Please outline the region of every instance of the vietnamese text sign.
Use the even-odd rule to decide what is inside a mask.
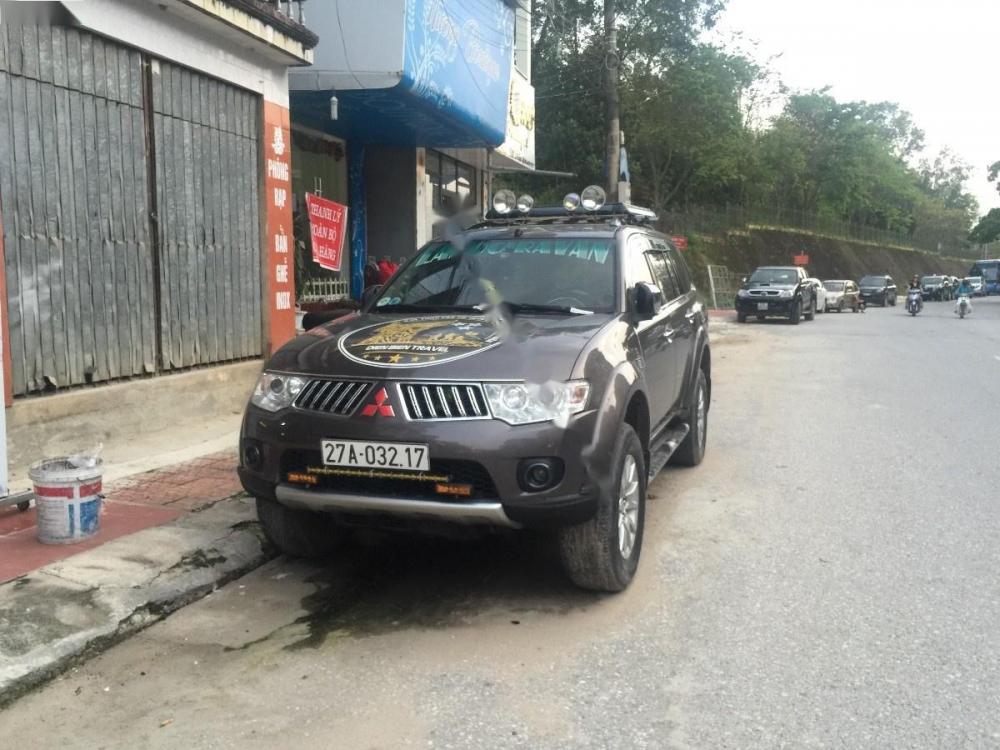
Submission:
[[[310,223],[313,260],[323,268],[334,271],[340,271],[343,246],[347,223],[347,207],[343,205],[316,195],[307,193],[306,200]]]
[[[688,241],[686,236],[674,235],[676,236],[671,236],[671,240],[678,250],[685,251],[688,249]]]
[[[796,266],[805,266],[809,264],[809,255],[805,253],[799,253],[794,256],[793,261]]]

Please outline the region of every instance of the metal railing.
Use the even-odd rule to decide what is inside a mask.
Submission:
[[[349,280],[341,278],[332,279],[322,278],[320,279],[308,279],[303,282],[302,291],[299,297],[300,302],[312,302],[331,301],[350,298]]]
[[[906,232],[883,229],[844,221],[834,217],[794,210],[763,207],[727,206],[723,207],[690,207],[683,210],[659,212],[659,227],[670,234],[723,234],[727,232],[760,228],[795,229],[819,235],[846,239],[880,245],[913,248],[945,255],[957,255],[970,258],[975,252],[962,236],[956,236],[929,228]]]
[[[281,13],[290,19],[304,25],[305,24],[304,5],[305,0],[263,0],[268,4],[274,7]]]

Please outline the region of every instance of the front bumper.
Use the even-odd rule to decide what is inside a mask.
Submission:
[[[750,315],[781,316],[790,316],[795,298],[790,298],[768,297],[764,298],[756,297],[736,298],[736,311]],[[760,309],[758,304],[767,304],[767,309]]]
[[[565,429],[548,422],[514,427],[497,420],[411,421],[405,418],[345,418],[292,408],[273,414],[249,405],[244,419],[239,471],[242,484],[249,493],[293,507],[341,514],[378,524],[380,519],[392,519],[395,527],[399,519],[435,519],[448,522],[511,528],[564,526],[584,522],[596,513],[599,491],[597,478],[608,474],[611,446],[593,446],[597,413],[591,411],[575,416]],[[314,463],[321,468],[320,441],[329,438],[427,444],[433,473],[440,474],[455,466],[474,467],[480,478],[472,497],[435,496],[432,487],[409,493],[414,484],[376,477],[323,477],[317,486],[289,480],[289,474],[300,474]],[[524,492],[517,479],[518,465],[524,458],[559,458],[563,465],[562,479],[543,492]],[[245,448],[251,444],[259,450],[260,459],[252,466],[246,461]]]

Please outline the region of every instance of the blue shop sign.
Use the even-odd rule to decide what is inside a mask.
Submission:
[[[496,147],[505,141],[514,34],[514,10],[503,0],[407,0],[404,15],[402,70],[398,84],[389,88],[292,92],[293,119],[348,139],[374,144],[441,147]],[[340,104],[338,120],[329,119],[329,96],[335,92]]]

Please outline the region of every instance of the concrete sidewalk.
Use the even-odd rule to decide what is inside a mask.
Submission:
[[[0,513],[0,707],[79,660],[107,647],[266,561],[272,554],[257,526],[253,500],[242,493],[235,473],[236,455],[231,450],[112,482],[107,488],[100,532],[94,538],[74,545],[43,545],[35,540],[34,509],[22,514],[13,509]]]

